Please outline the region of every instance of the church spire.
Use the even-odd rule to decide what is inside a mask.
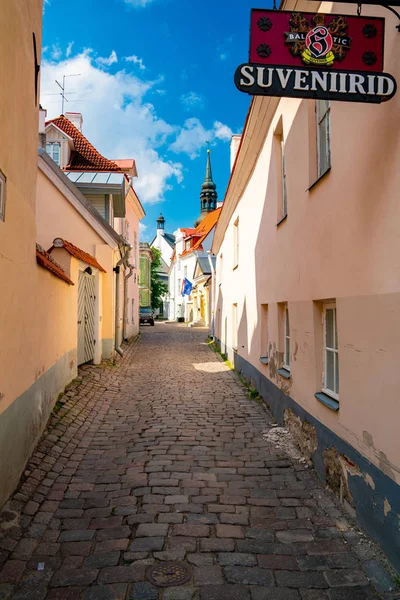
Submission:
[[[195,224],[197,226],[200,221],[206,216],[206,214],[216,209],[217,197],[216,185],[213,180],[212,175],[210,152],[209,148],[207,151],[207,157],[206,172],[204,181],[201,187],[200,198],[200,206],[201,210],[200,215]]]

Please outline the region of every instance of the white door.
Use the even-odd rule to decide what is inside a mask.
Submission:
[[[78,365],[88,362],[94,359],[94,347],[95,343],[94,332],[95,287],[95,277],[84,272],[80,271],[78,285]]]

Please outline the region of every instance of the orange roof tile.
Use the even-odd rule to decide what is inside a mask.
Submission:
[[[181,257],[186,255],[190,253],[195,250],[202,250],[202,243],[215,226],[218,220],[222,207],[221,207],[207,214],[204,218],[199,224],[194,231],[193,237],[197,237],[197,240],[193,246],[189,249],[181,253]]]
[[[46,122],[46,125],[53,124],[70,136],[74,140],[75,151],[71,154],[70,163],[65,170],[92,171],[90,170],[101,171],[122,171],[121,167],[114,162],[102,156],[77,128],[63,114],[58,117]]]
[[[62,267],[55,261],[51,255],[47,252],[38,244],[36,244],[36,259],[38,264],[49,271],[54,275],[71,285],[75,285],[72,281],[68,276]]]
[[[71,243],[61,238],[55,238],[53,245],[49,250],[50,253],[54,248],[59,247],[64,247],[71,255],[87,264],[92,266],[98,269],[103,272],[107,272],[105,270],[98,262],[93,256],[87,253]]]
[[[135,166],[135,160],[133,159],[114,159],[113,161],[120,169],[125,170],[129,170],[134,168]]]

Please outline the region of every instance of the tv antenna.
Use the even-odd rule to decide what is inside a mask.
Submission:
[[[59,95],[61,96],[62,108],[61,114],[64,114],[64,102],[68,102],[68,98],[67,100],[65,89],[66,91],[65,80],[68,76],[69,77],[81,76],[81,74],[66,74],[68,75],[63,75],[62,82],[62,86],[56,79],[55,82],[60,88],[61,92],[54,94],[45,94],[48,95]],[[68,96],[74,93],[76,92],[68,92]]]

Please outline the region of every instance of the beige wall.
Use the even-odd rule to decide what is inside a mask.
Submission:
[[[3,283],[0,301],[0,406],[0,413],[36,379],[37,373],[46,363],[37,364],[28,354],[27,337],[32,335],[27,330],[35,331],[36,307],[41,297],[28,292],[35,289],[38,275],[35,253],[35,194],[37,167],[38,125],[38,108],[35,104],[34,81],[34,61],[32,32],[36,33],[37,51],[40,60],[42,0],[26,0],[26,2],[5,2],[2,7],[2,25],[0,39],[0,80],[8,84],[0,86],[0,127],[1,139],[8,142],[0,145],[0,168],[7,178],[5,222],[0,221],[0,279]],[[27,355],[27,361],[22,360]]]
[[[218,254],[217,285],[216,335],[227,345],[232,359],[232,315],[234,302],[238,305],[238,353],[320,421],[349,443],[395,481],[400,484],[400,443],[396,428],[400,417],[397,399],[400,380],[398,365],[400,350],[400,328],[398,316],[400,301],[398,270],[400,215],[399,193],[400,185],[400,128],[399,123],[400,93],[381,106],[333,101],[331,109],[331,170],[310,192],[306,191],[315,179],[316,156],[315,151],[314,102],[286,99],[280,101],[259,154],[248,155],[247,167],[250,177],[240,202],[233,211],[226,229],[221,227],[234,195],[234,179],[228,192],[213,250]],[[322,356],[322,329],[319,300],[336,299],[339,347],[340,409],[336,414],[315,400],[314,393],[321,390]],[[386,17],[385,70],[400,80],[400,71],[396,55],[398,36],[396,19],[383,9],[363,6],[363,14]],[[274,131],[278,130],[282,121],[286,160],[288,217],[278,226],[279,180],[274,144]],[[289,302],[291,338],[291,380],[285,380],[275,372],[282,362],[283,340],[278,330],[280,302]],[[268,304],[269,367],[260,363],[262,331],[261,304]],[[233,270],[233,223],[239,216],[240,240],[239,267]],[[254,114],[248,126],[260,129],[262,120]],[[355,13],[355,8],[336,5],[334,12]],[[258,101],[257,110],[274,105],[266,98]]]
[[[51,247],[55,238],[60,237],[67,240],[95,257],[106,272],[101,274],[101,287],[102,291],[98,317],[100,321],[100,331],[101,339],[109,340],[108,345],[109,347],[114,336],[114,320],[115,288],[114,281],[115,277],[113,269],[119,258],[118,250],[111,248],[94,228],[73,206],[47,176],[39,168],[37,184],[37,240],[47,250]],[[109,359],[112,353],[107,351],[104,357]],[[77,279],[71,278],[77,285]]]

